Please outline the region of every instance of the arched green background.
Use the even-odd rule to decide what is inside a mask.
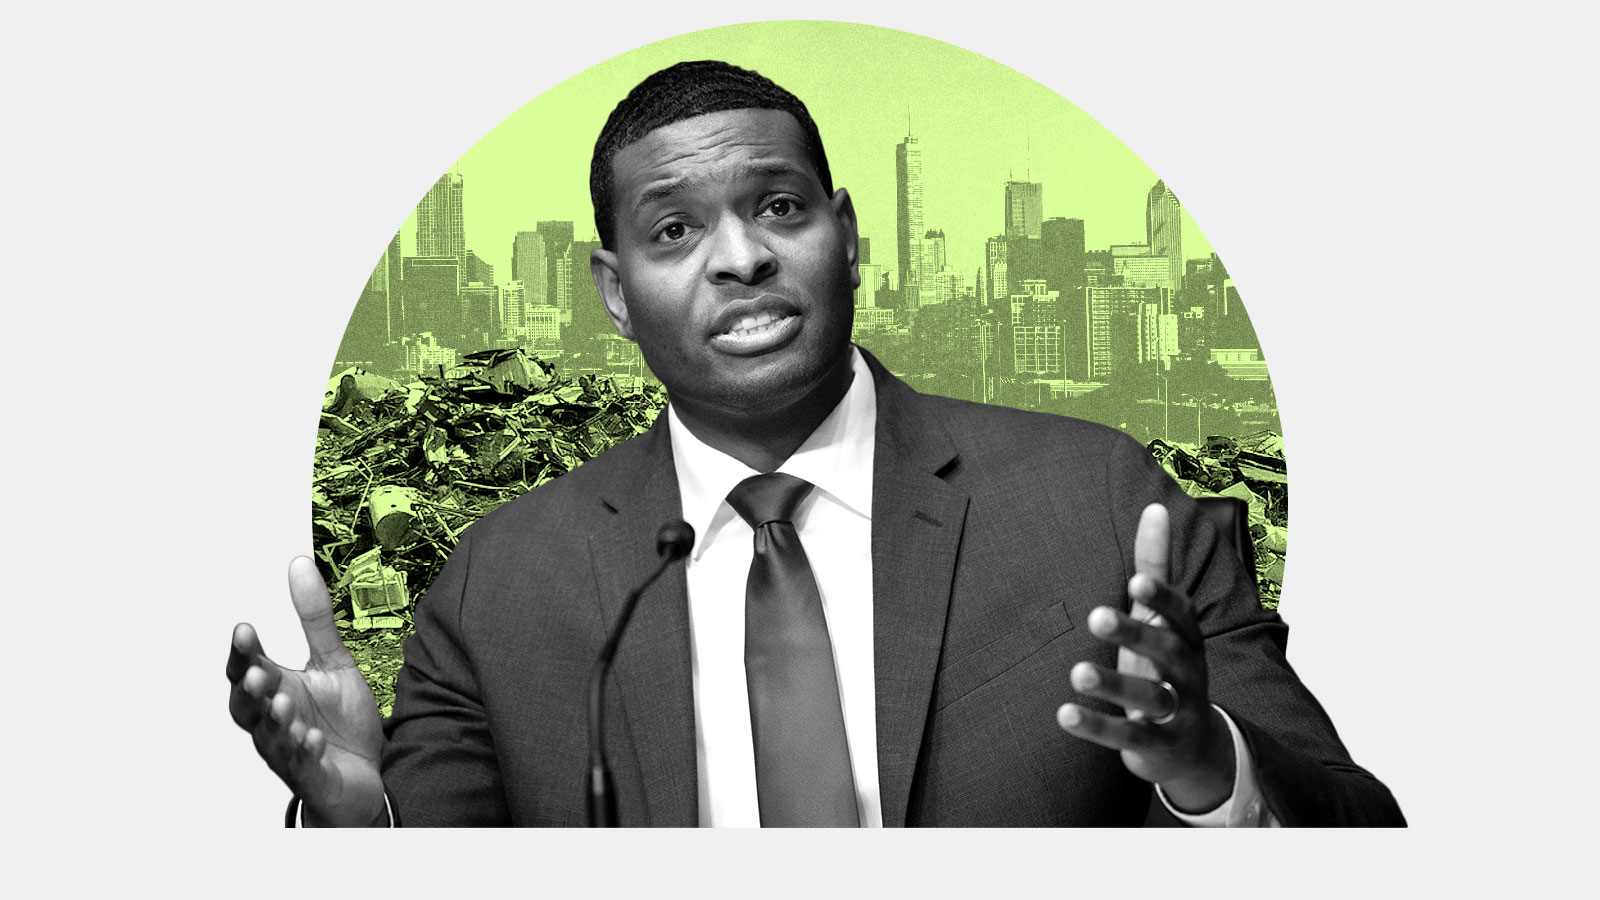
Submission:
[[[593,143],[611,109],[642,77],[682,59],[719,59],[759,71],[802,98],[820,127],[836,186],[849,188],[873,265],[896,270],[896,146],[912,133],[922,154],[923,228],[944,232],[948,268],[974,296],[958,317],[987,317],[994,329],[1008,326],[986,294],[986,241],[1005,233],[1007,181],[1042,185],[1042,217],[1081,219],[1087,252],[1146,242],[1146,199],[1159,179],[1118,139],[1061,96],[1007,67],[952,45],[896,30],[833,22],[764,22],[706,30],[647,45],[584,71],[530,101],[478,141],[448,171],[459,178],[463,244],[494,273],[479,295],[495,303],[511,277],[513,239],[546,221],[572,221],[576,241],[595,240],[587,179]],[[409,596],[418,595],[469,520],[643,427],[663,400],[657,391],[638,392],[625,363],[611,362],[620,379],[607,383],[605,352],[575,341],[526,348],[548,364],[527,387],[496,395],[504,409],[463,416],[459,402],[478,402],[487,392],[462,388],[485,380],[483,364],[450,370],[434,364],[407,371],[390,320],[404,304],[403,259],[418,255],[416,213],[392,236],[373,240],[382,256],[359,301],[331,372],[359,369],[412,387],[408,392],[362,377],[362,396],[339,403],[334,380],[318,444],[314,518],[319,561],[333,588],[345,633],[377,688],[398,664],[398,638],[410,630],[405,609],[393,610],[399,626],[353,628],[360,616],[349,606],[352,561],[374,549],[372,490],[388,484],[416,491],[415,526],[377,554],[382,563],[410,574]],[[1287,484],[1276,404],[1248,319],[1214,250],[1185,210],[1181,217],[1182,256],[1190,271],[1165,308],[1179,320],[1177,353],[1089,389],[1005,374],[992,358],[977,365],[948,339],[952,313],[896,312],[894,328],[857,337],[918,389],[1095,419],[1145,440],[1193,493],[1226,492],[1251,499],[1263,604],[1276,606],[1286,552]],[[516,339],[489,334],[482,347],[455,347],[461,353],[517,345]],[[1081,286],[1060,290],[1060,303],[1084,303]],[[598,310],[573,305],[580,325],[592,326]],[[521,460],[520,467],[488,464],[497,452]],[[1233,351],[1227,367],[1211,361],[1217,349]],[[573,266],[573,280],[588,279],[586,259]],[[542,409],[532,427],[524,414],[535,405]],[[399,128],[427,127],[423,115]]]

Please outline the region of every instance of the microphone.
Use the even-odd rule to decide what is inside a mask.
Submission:
[[[660,564],[646,580],[628,594],[617,622],[604,645],[592,671],[589,686],[589,770],[587,788],[589,823],[591,827],[617,827],[617,811],[611,775],[604,756],[603,698],[604,684],[622,635],[644,591],[658,579],[672,563],[688,556],[694,542],[694,530],[685,522],[679,520],[663,524],[657,532],[657,552],[662,558]]]

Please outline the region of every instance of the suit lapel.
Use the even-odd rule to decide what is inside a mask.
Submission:
[[[956,560],[964,526],[969,497],[939,476],[956,457],[955,448],[939,423],[913,410],[920,398],[867,355],[877,386],[877,438],[873,482],[872,544],[876,710],[880,796],[885,826],[904,825],[942,646]]]
[[[682,564],[670,568],[642,597],[618,649],[607,691],[608,706],[620,712],[640,770],[650,826],[695,826],[698,818],[698,790],[687,586]],[[627,594],[650,575],[659,562],[655,536],[661,524],[683,517],[664,414],[639,441],[643,442],[638,465],[630,476],[618,477],[601,498],[615,514],[591,535],[590,543],[603,624],[609,634],[620,614]],[[617,735],[608,738],[608,756],[614,760],[626,759]]]

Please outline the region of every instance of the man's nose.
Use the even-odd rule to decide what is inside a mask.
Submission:
[[[754,284],[766,279],[776,272],[778,265],[777,258],[765,241],[766,237],[754,223],[728,217],[717,227],[707,272],[708,278],[712,283],[732,283]]]

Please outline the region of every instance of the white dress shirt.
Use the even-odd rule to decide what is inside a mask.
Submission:
[[[744,662],[745,587],[753,555],[753,530],[726,502],[727,494],[744,479],[761,473],[696,439],[668,405],[669,427],[685,521],[693,527],[697,539],[687,564],[701,821],[702,826],[760,826],[753,745]],[[803,479],[815,486],[799,506],[793,522],[813,569],[833,646],[845,729],[862,826],[882,827],[877,768],[872,602],[871,529],[872,474],[875,444],[876,398],[871,373],[853,347],[853,379],[844,399],[778,470]]]
[[[753,554],[753,530],[726,502],[727,494],[744,479],[761,473],[694,437],[669,404],[669,430],[685,520],[693,527],[696,539],[687,565],[701,826],[760,826],[744,657],[745,586]],[[803,479],[816,486],[798,508],[794,524],[813,567],[833,646],[846,736],[863,827],[882,827],[882,814],[877,773],[871,548],[872,478],[875,445],[876,397],[872,376],[860,353],[851,347],[853,379],[844,399],[778,470]],[[1220,808],[1198,816],[1173,813],[1190,824],[1233,827],[1272,824],[1260,798],[1248,747],[1231,719],[1228,723],[1238,762],[1233,795]]]

